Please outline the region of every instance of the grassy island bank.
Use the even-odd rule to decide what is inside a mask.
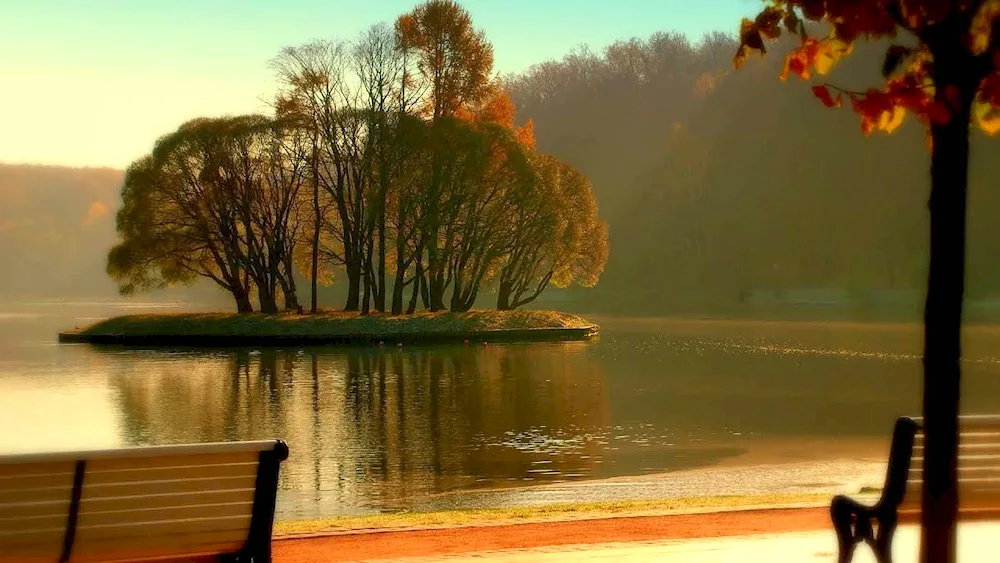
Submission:
[[[68,343],[171,346],[243,346],[341,344],[383,344],[390,345],[413,343],[548,341],[557,340],[585,340],[597,334],[598,326],[576,315],[552,311],[516,310],[512,311],[472,311],[463,313],[441,312],[427,312],[404,316],[392,316],[377,314],[362,316],[356,313],[324,311],[314,315],[288,313],[272,315],[260,314],[206,313],[130,315],[104,320],[82,329],[60,333],[58,341]]]

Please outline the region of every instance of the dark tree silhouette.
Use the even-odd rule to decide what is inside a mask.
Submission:
[[[997,22],[1000,3],[986,0],[883,0],[867,2],[850,1],[774,0],[753,20],[744,19],[740,32],[741,43],[733,62],[739,67],[754,50],[766,52],[765,42],[786,32],[800,37],[802,44],[786,58],[783,76],[793,73],[806,80],[814,72],[822,76],[852,51],[854,41],[896,36],[900,30],[906,34],[905,42],[888,46],[883,64],[884,88],[853,92],[824,84],[813,86],[813,92],[827,107],[839,107],[845,95],[862,120],[862,129],[867,135],[876,129],[892,133],[911,111],[928,127],[931,147],[930,255],[924,325],[924,431],[926,439],[923,475],[921,560],[928,562],[954,561],[958,506],[957,464],[962,312],[965,281],[966,206],[968,183],[970,121],[975,117],[986,132],[1000,131],[1000,118],[995,113],[1000,105],[1000,29]],[[825,37],[815,39],[803,19],[828,23],[832,29]]]

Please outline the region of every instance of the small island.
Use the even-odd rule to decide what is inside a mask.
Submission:
[[[59,342],[111,345],[174,346],[208,347],[341,344],[392,345],[419,343],[458,343],[529,342],[563,340],[586,340],[598,334],[598,326],[576,315],[553,311],[529,310],[512,311],[424,312],[402,316],[378,314],[361,315],[352,312],[322,311],[310,316],[292,313],[274,314],[198,313],[130,315],[107,319],[82,329],[60,333]]]

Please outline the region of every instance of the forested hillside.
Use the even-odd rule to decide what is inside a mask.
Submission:
[[[104,274],[104,254],[115,238],[114,214],[120,200],[118,193],[121,186],[122,173],[118,170],[89,168],[81,169],[0,164],[0,254],[3,258],[3,272],[0,278],[0,294],[43,296],[65,295],[74,297],[115,294],[114,283]]]
[[[539,149],[571,162],[592,180],[604,219],[608,221],[613,251],[600,286],[602,300],[637,295],[652,308],[690,297],[689,289],[734,303],[754,290],[841,289],[853,294],[871,289],[917,289],[924,287],[929,156],[921,126],[907,122],[896,135],[863,137],[851,112],[825,109],[806,88],[787,88],[777,78],[784,57],[753,58],[741,72],[731,70],[736,41],[719,33],[693,45],[680,35],[659,34],[649,38],[620,41],[599,54],[582,49],[560,60],[544,63],[508,80],[521,119],[534,121]],[[986,297],[1000,289],[1000,231],[995,222],[1000,203],[992,178],[999,165],[1000,148],[975,134],[970,207],[969,290],[973,298]],[[870,45],[833,73],[829,81],[859,89],[877,83],[884,48]]]

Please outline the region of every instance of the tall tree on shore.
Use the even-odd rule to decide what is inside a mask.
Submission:
[[[536,182],[526,190],[513,194],[514,205],[510,206],[508,233],[510,238],[499,269],[497,310],[514,309],[534,301],[550,284],[565,288],[575,283],[584,287],[594,287],[605,265],[608,254],[607,225],[597,217],[597,202],[587,179],[572,167],[549,156],[535,156]]]
[[[992,0],[881,0],[866,2],[843,0],[772,0],[754,20],[744,19],[740,32],[741,44],[733,62],[739,67],[753,50],[766,52],[765,41],[779,37],[784,30],[801,38],[801,45],[786,59],[784,76],[794,74],[807,80],[814,72],[823,76],[842,58],[850,54],[856,40],[896,37],[900,30],[906,34],[905,41],[888,46],[883,66],[884,86],[856,93],[826,84],[814,85],[813,92],[827,107],[839,107],[845,95],[859,116],[865,135],[877,130],[892,133],[911,112],[928,128],[931,152],[930,227],[930,260],[924,322],[924,431],[926,437],[921,520],[922,524],[921,561],[942,562],[955,560],[956,521],[958,508],[957,463],[962,311],[965,282],[965,250],[970,124],[974,118],[988,134],[1000,130],[1000,4]],[[803,20],[829,23],[832,29],[826,37],[813,38]]]
[[[286,48],[270,63],[279,80],[279,92],[275,110],[278,118],[288,122],[294,121],[307,134],[309,142],[308,173],[311,195],[311,226],[309,244],[310,311],[314,314],[317,310],[317,293],[320,276],[320,251],[323,220],[331,203],[323,199],[323,146],[337,136],[329,134],[336,131],[332,126],[333,114],[341,105],[344,74],[347,64],[346,46],[340,43],[328,41],[317,41],[300,46]]]
[[[138,290],[192,282],[200,276],[210,279],[232,294],[239,312],[252,311],[251,292],[253,284],[246,260],[246,250],[240,233],[246,226],[237,204],[240,200],[236,185],[223,179],[221,166],[228,158],[222,132],[230,125],[224,120],[197,119],[186,123],[158,141],[151,155],[138,160],[129,167],[122,191],[123,205],[117,216],[118,231],[122,241],[108,252],[108,274],[118,281],[123,295]]]
[[[474,29],[470,14],[453,0],[429,0],[397,19],[395,26],[399,44],[407,52],[414,56],[419,77],[426,87],[423,111],[433,126],[442,118],[454,116],[464,106],[477,106],[490,92],[489,86],[493,65],[493,50],[482,31]],[[430,166],[431,172],[426,191],[426,212],[422,218],[422,238],[426,245],[426,283],[431,311],[444,309],[444,290],[446,271],[446,259],[440,251],[441,221],[439,210],[443,202],[441,171],[448,157],[440,143],[432,143],[439,148],[433,152]]]
[[[265,116],[252,115],[225,118],[192,120],[158,141],[152,153],[130,166],[122,192],[123,206],[118,215],[118,230],[122,240],[108,255],[108,273],[120,283],[121,292],[191,282],[199,276],[211,279],[234,296],[239,313],[252,311],[251,290],[256,289],[261,312],[277,313],[279,290],[286,309],[296,309],[298,304],[292,272],[299,219],[299,191],[304,175],[298,139],[288,136],[292,130]]]
[[[363,32],[352,48],[352,61],[361,92],[360,103],[368,117],[366,132],[366,173],[369,177],[370,211],[366,219],[366,253],[364,260],[366,296],[370,294],[376,311],[386,311],[387,288],[389,205],[396,199],[392,191],[400,183],[406,160],[411,155],[403,141],[404,134],[401,129],[415,106],[420,90],[407,87],[406,55],[393,29],[385,24],[378,24]],[[365,297],[363,310],[367,309],[369,300]]]

